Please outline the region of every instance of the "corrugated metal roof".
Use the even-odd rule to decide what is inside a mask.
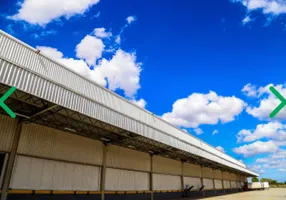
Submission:
[[[237,160],[221,152],[215,148],[176,127],[156,116],[148,111],[133,104],[120,96],[77,74],[68,68],[53,60],[37,52],[37,50],[29,46],[0,30],[0,82],[9,85],[14,86],[23,91],[83,114],[100,120],[113,125],[174,147],[225,165],[250,174],[257,175],[246,168],[244,164]]]

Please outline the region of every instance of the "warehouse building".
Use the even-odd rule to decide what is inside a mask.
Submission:
[[[259,175],[246,168],[245,164],[223,153],[211,146],[161,119],[153,114],[133,104],[116,94],[77,74],[60,64],[43,55],[37,50],[0,30],[0,93],[2,97],[12,86],[18,89],[4,102],[18,117],[12,118],[1,107],[0,120],[0,178],[1,200],[56,199],[72,199],[115,200],[119,199],[132,200],[153,200],[182,198],[186,184],[192,187],[188,195],[200,197],[226,194],[240,191],[248,177],[254,177]]]

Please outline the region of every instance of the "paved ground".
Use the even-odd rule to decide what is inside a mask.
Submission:
[[[286,188],[273,188],[273,189],[262,191],[253,191],[240,193],[227,195],[209,198],[205,198],[204,200],[286,200]]]

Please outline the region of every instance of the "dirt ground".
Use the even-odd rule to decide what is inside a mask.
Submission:
[[[206,200],[286,200],[286,188],[275,188],[271,189],[262,191],[252,191],[234,194],[227,195],[214,197],[208,198],[203,199]]]

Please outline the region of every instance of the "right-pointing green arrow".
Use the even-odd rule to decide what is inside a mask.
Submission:
[[[272,118],[275,116],[276,116],[277,113],[281,111],[281,110],[286,104],[286,99],[272,86],[270,86],[269,90],[270,88],[270,91],[282,102],[270,113],[269,117]]]

